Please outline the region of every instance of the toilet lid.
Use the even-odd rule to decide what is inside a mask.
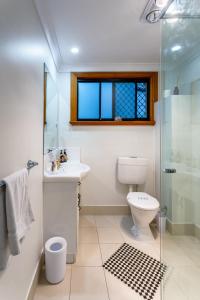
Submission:
[[[153,197],[146,193],[138,192],[130,192],[127,196],[128,203],[131,205],[135,206],[137,208],[145,210],[154,210],[159,208],[159,203],[157,199]]]

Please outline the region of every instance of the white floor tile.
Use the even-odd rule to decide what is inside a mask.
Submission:
[[[55,300],[69,300],[70,294],[70,290],[71,270],[71,265],[67,265],[66,268],[66,273],[64,281],[61,282],[61,283],[53,285],[47,282],[47,280],[45,278],[45,273],[44,271],[41,273],[38,285],[36,289],[36,294],[35,292],[34,300],[50,300],[48,299]]]
[[[123,243],[124,241],[123,237],[119,230],[115,228],[97,228],[98,233],[99,237],[99,242],[102,243]]]
[[[90,227],[86,228],[87,227],[83,228],[80,228],[79,231],[79,242],[82,243],[99,243],[98,238],[98,236],[96,228],[88,228]]]
[[[105,278],[103,268],[99,267],[73,267],[72,269],[71,290],[70,300],[109,300],[108,295]]]
[[[172,270],[167,279],[164,287],[163,296],[163,300],[173,299],[182,300],[198,300],[200,293],[200,269],[199,265],[200,255],[200,242],[196,238],[189,236],[182,236],[166,235],[162,241],[162,258],[171,266]]]
[[[197,239],[193,237],[189,236],[179,236],[174,239],[175,243],[181,248],[186,256],[193,262],[195,266],[200,266],[200,241]]]
[[[80,215],[79,224],[80,227],[96,227],[95,218],[93,215]]]
[[[96,226],[99,227],[116,227],[116,223],[114,221],[114,217],[109,215],[97,215],[95,216]]]
[[[116,252],[122,244],[100,244],[101,253],[102,255],[103,263],[108,259],[109,259],[112,254],[114,254],[115,250]]]
[[[135,239],[131,232],[130,228],[131,227],[127,228],[120,229],[125,242],[142,251],[149,255],[150,255],[155,258],[158,259],[160,258],[160,240],[158,236],[155,240],[152,235],[152,240],[148,241],[142,241]]]
[[[171,276],[167,282],[166,283],[163,289],[162,296],[162,300],[188,300],[188,299],[186,295],[182,289],[178,286],[178,282],[176,281],[174,277]]]
[[[99,244],[91,244],[87,243],[85,244],[79,244],[78,251],[78,253],[75,266],[102,266],[102,261],[100,249]]]
[[[134,237],[132,232],[131,230],[132,226],[131,225],[127,223],[127,226],[120,227],[121,232],[124,238],[127,243],[134,243],[139,244],[144,242],[148,242],[155,243],[155,247],[157,248],[157,251],[160,247],[160,239],[159,235],[156,236],[152,234],[152,238],[146,241],[142,240],[141,242],[140,237],[139,235],[138,238],[136,238]]]
[[[117,226],[121,228],[122,229],[126,229],[124,230],[131,228],[132,228],[133,224],[132,216],[130,215],[115,215],[114,217],[113,215],[114,222],[116,225]]]
[[[117,278],[107,271],[105,271],[106,279],[109,295],[109,299],[112,300],[144,300],[144,298],[142,297],[137,293]]]
[[[183,294],[188,298],[185,299],[190,300],[199,300],[200,298],[200,269],[199,267],[191,266],[187,266],[185,267],[180,267],[175,269],[174,274],[175,281],[177,282],[178,287],[182,290]]]
[[[184,253],[183,248],[177,245],[173,239],[166,239],[162,245],[161,256],[163,261],[170,266],[174,267],[181,266],[189,266],[193,265],[193,261]]]

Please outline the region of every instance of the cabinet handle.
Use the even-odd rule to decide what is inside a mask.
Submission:
[[[82,194],[78,193],[78,204],[79,212],[81,209],[81,195]]]

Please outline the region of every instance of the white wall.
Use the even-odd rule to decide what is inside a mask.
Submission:
[[[43,197],[42,193],[43,139],[43,63],[46,62],[54,77],[56,76],[55,69],[40,23],[39,19],[35,10],[32,0],[1,0],[0,5],[0,38],[1,42],[0,49],[0,179],[19,169],[23,168],[29,159],[39,162],[39,166],[31,170],[30,177],[30,195],[31,203],[34,213],[35,221],[22,244],[20,256],[11,257],[7,269],[0,273],[0,300],[25,300],[41,254],[42,248],[42,219]],[[0,198],[2,202],[2,194]]]
[[[155,126],[73,126],[69,125],[70,103],[70,74],[68,73],[59,74],[58,82],[60,93],[60,129],[59,142],[60,146],[80,146],[82,161],[88,164],[91,168],[91,172],[82,185],[82,197],[83,205],[126,205],[126,196],[128,191],[128,187],[121,184],[117,181],[116,174],[116,164],[118,156],[129,155],[133,155],[145,157],[149,159],[149,166],[147,182],[146,186],[141,188],[153,195],[155,195]]]

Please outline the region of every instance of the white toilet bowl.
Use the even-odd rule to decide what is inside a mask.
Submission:
[[[135,185],[137,190],[138,185],[144,184],[147,180],[148,160],[141,157],[130,156],[128,157],[118,157],[118,169],[117,173],[118,179],[120,183],[129,185],[129,193],[127,196],[127,200],[130,206],[134,225],[132,229],[133,235],[137,239],[141,240],[154,239],[150,229],[149,225],[156,215],[158,211],[159,207],[159,202],[154,198],[146,193],[136,192],[132,192],[133,188],[133,185]]]
[[[131,210],[134,226],[133,225],[132,232],[134,237],[140,240],[146,240],[153,239],[153,236],[149,225],[151,222],[155,217],[159,209],[159,204],[158,200],[146,193],[138,192],[130,192],[127,196],[127,200]]]

